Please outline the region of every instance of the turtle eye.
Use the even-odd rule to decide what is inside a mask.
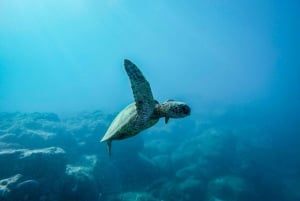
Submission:
[[[191,110],[189,106],[185,105],[184,106],[183,104],[182,109],[183,114],[188,115],[190,115]]]

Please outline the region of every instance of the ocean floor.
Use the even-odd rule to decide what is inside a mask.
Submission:
[[[231,109],[225,111],[217,111],[208,115],[204,114],[195,115],[183,120],[171,120],[166,126],[162,120],[159,124],[137,136],[126,140],[113,142],[112,149],[112,157],[108,156],[105,144],[99,142],[114,116],[104,114],[100,111],[80,113],[71,117],[61,118],[53,113],[0,113],[0,201],[127,201],[260,201],[264,200],[281,201],[300,201],[300,168],[297,150],[293,148],[293,142],[284,142],[280,130],[273,128],[271,124],[265,123],[258,123],[262,117],[243,111]],[[292,132],[286,134],[292,137]]]

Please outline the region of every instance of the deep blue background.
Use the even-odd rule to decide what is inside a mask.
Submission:
[[[129,84],[122,65],[124,58],[129,58],[140,67],[150,82],[156,98],[161,101],[171,98],[187,101],[193,106],[194,112],[199,112],[210,105],[217,106],[221,105],[244,104],[255,101],[263,101],[277,108],[289,106],[294,107],[299,105],[299,65],[300,5],[298,0],[280,1],[261,1],[257,0],[249,2],[233,1],[163,1],[91,0],[77,0],[43,1],[29,0],[25,2],[21,0],[1,0],[0,8],[0,109],[6,111],[52,111],[60,113],[86,110],[99,109],[110,112],[116,112],[133,100]]]

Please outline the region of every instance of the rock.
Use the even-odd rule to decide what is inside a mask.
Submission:
[[[199,171],[197,164],[192,164],[176,171],[176,177],[180,179],[185,179],[191,176],[191,175],[195,175],[196,172]]]
[[[38,200],[39,195],[38,197],[39,192],[38,190],[39,186],[39,182],[35,180],[24,180],[23,176],[19,174],[16,175],[5,179],[0,180],[0,200],[10,201],[21,200]]]
[[[151,194],[144,192],[125,192],[127,193],[123,193],[119,195],[117,200],[120,201],[162,201],[159,199],[154,198]]]
[[[101,111],[97,111],[93,112],[84,112],[79,114],[74,117],[64,119],[63,122],[65,126],[65,132],[69,134],[71,138],[75,141],[76,145],[76,150],[70,150],[74,156],[79,154],[83,154],[90,155],[96,153],[102,153],[107,155],[106,150],[106,146],[99,146],[99,141],[101,137],[105,132],[108,127],[110,122],[107,119],[110,117],[108,115],[104,115]],[[74,161],[78,160],[75,156]]]
[[[11,149],[21,149],[22,148],[19,144],[13,143],[7,143],[1,142],[1,136],[0,138],[0,150]]]
[[[84,154],[91,154],[98,153],[102,150],[97,139],[101,137],[101,133],[104,133],[108,126],[108,120],[109,116],[97,111],[96,112],[82,113],[72,118],[67,118],[61,121],[57,115],[53,113],[0,113],[0,147],[16,149],[16,148],[35,149],[39,149],[47,147],[56,146],[61,147],[70,153],[70,156],[76,156],[83,153]],[[105,145],[104,147],[102,153],[106,152]],[[76,157],[69,159],[76,161]]]
[[[205,187],[204,183],[199,180],[194,178],[194,177],[191,176],[185,180],[178,185],[178,189],[183,198],[183,200],[203,200],[205,196]]]
[[[180,180],[176,179],[171,179],[167,178],[162,180],[158,178],[157,182],[152,184],[147,188],[147,192],[151,191],[152,195],[153,195],[161,200],[175,201],[180,200],[184,201],[199,200],[204,200],[204,199],[206,195],[205,189],[206,191],[206,185],[205,181],[202,181],[192,176],[188,176],[190,177]]]
[[[17,186],[17,182],[22,178],[22,175],[20,174],[16,174],[18,175],[15,175],[11,177],[4,179],[0,180],[0,200],[8,199],[9,195],[13,189]]]
[[[96,182],[93,174],[97,159],[95,155],[85,155],[80,158],[78,163],[70,165],[72,164],[67,165],[66,171],[66,175],[67,175],[64,180],[63,189],[61,192],[61,196],[63,200],[97,200],[98,196],[98,190]]]
[[[8,200],[13,200],[11,201],[19,200],[23,200],[38,201],[40,196],[39,197],[40,193],[39,189],[40,185],[36,180],[33,180],[29,179],[31,180],[26,180],[17,184],[16,186],[11,192],[8,197]]]
[[[21,174],[17,174],[13,176],[5,179],[0,180],[0,186],[5,187],[8,189],[13,189],[15,188],[17,183],[23,176]]]
[[[220,199],[218,200],[231,201],[239,201],[242,195],[248,191],[247,188],[245,181],[241,178],[236,176],[224,176],[215,179],[208,184],[208,194],[209,200]]]
[[[98,188],[101,189],[101,199],[99,200],[107,200],[109,195],[118,193],[123,192],[123,184],[122,179],[120,175],[120,171],[114,161],[106,158],[102,159],[104,160],[99,159],[96,164],[96,166],[94,170],[94,175]]]
[[[79,158],[77,163],[75,164],[68,164],[66,169],[66,173],[67,175],[71,175],[77,178],[79,178],[82,176],[83,176],[91,178],[93,177],[93,172],[97,162],[97,158],[96,155],[84,155]]]
[[[193,157],[194,159],[195,152],[194,154],[194,150],[187,148],[178,148],[172,153],[171,157],[172,163],[173,164],[175,169],[181,169],[189,165],[189,163],[190,163],[188,159]]]
[[[57,115],[52,113],[11,113],[13,114],[5,113],[0,113],[0,141],[4,143],[14,144],[18,144],[24,148],[39,148],[52,146],[60,144],[62,135],[64,134],[64,129]]]
[[[172,162],[169,156],[170,155],[158,155],[154,157],[153,156],[152,161],[153,161],[156,168],[158,168],[160,173],[166,175],[164,176],[169,176],[173,175],[174,169],[173,171]]]
[[[64,174],[66,164],[65,155],[65,151],[58,147],[50,147],[48,148],[31,150],[27,149],[19,149],[13,150],[9,149],[0,151],[0,164],[6,164],[0,166],[0,178],[5,178],[15,174],[21,174],[27,177],[32,178],[38,179],[47,177],[52,180]]]
[[[174,169],[178,169],[179,170],[190,166],[192,160],[192,164],[196,164],[199,170],[193,174],[197,174],[197,177],[206,177],[210,179],[216,175],[222,175],[227,173],[232,167],[236,162],[235,156],[237,155],[236,144],[236,136],[235,136],[220,129],[210,129],[198,136],[192,138],[185,141],[173,152],[171,157]]]
[[[156,166],[155,162],[150,158],[142,153],[138,153],[139,159],[140,160],[145,164],[152,169],[154,169]]]
[[[38,188],[39,184],[39,182],[35,180],[29,179],[31,180],[28,180],[21,182],[16,185],[15,190],[17,190],[23,192],[28,192],[32,190],[32,189],[35,190]]]

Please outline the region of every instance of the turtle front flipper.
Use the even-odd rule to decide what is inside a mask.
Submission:
[[[138,113],[139,118],[141,118],[143,122],[146,122],[149,118],[153,112],[155,106],[155,102],[153,96],[149,82],[146,80],[142,73],[138,68],[137,66],[127,59],[125,59],[124,62],[124,66],[131,83],[131,87],[133,92],[134,97],[137,110],[137,115]]]

